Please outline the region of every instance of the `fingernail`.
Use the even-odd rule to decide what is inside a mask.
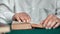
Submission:
[[[27,22],[29,22],[28,19]]]
[[[52,28],[55,29],[55,27]]]
[[[50,26],[49,29],[51,29]]]
[[[25,20],[24,21],[25,23]]]
[[[19,22],[21,22],[20,19]]]
[[[48,27],[45,28],[48,29]]]

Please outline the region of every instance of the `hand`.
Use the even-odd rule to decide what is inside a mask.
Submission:
[[[58,17],[54,15],[50,15],[44,20],[43,25],[46,29],[57,28],[59,25],[60,27],[60,19],[58,18],[56,18]]]
[[[19,22],[30,22],[31,18],[30,17],[27,13],[23,12],[21,13],[17,13],[13,16],[13,20],[17,20]]]

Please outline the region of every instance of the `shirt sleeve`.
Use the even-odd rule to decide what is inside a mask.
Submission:
[[[59,19],[60,17],[60,0],[57,0],[56,5],[56,11],[57,15],[56,15]]]
[[[6,24],[11,23],[13,15],[14,15],[14,9],[13,11],[14,7],[14,3],[13,0],[5,0],[7,1],[3,0],[0,0],[0,23],[2,23]]]

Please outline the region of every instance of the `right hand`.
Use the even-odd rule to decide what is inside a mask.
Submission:
[[[17,13],[13,16],[13,20],[17,20],[19,22],[30,22],[31,18],[30,17],[27,13],[23,12],[21,13]]]

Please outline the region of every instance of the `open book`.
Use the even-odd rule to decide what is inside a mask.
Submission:
[[[37,24],[25,23],[20,22],[20,23],[16,21],[13,21],[11,27],[13,30],[17,30],[26,29],[32,29],[32,27],[35,28],[44,28],[41,24]]]

